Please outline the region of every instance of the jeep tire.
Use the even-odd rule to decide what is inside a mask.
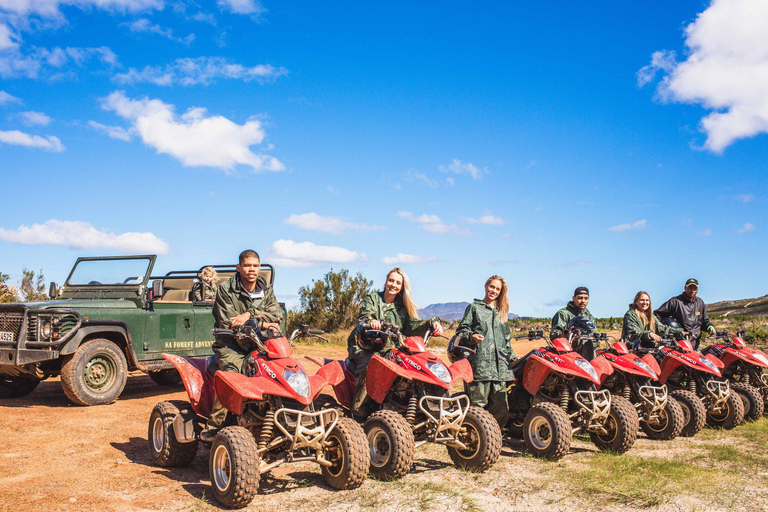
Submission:
[[[79,405],[100,405],[114,402],[124,389],[127,379],[127,363],[123,353],[119,347],[107,339],[97,338],[82,344],[73,354],[66,357],[61,370],[61,380],[63,391],[72,402]]]

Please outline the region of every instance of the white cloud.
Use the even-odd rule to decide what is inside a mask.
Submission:
[[[176,42],[189,46],[195,41],[195,34],[190,34],[184,37],[176,37],[170,28],[162,28],[160,25],[151,23],[149,19],[145,18],[141,18],[129,24],[128,25],[130,31],[136,33],[153,33],[170,40]]]
[[[712,232],[713,231],[709,228],[702,230],[697,232],[698,235],[703,236],[711,236]]]
[[[23,113],[18,114],[21,119],[23,123],[29,126],[36,125],[46,126],[51,122],[51,118],[43,113],[31,111],[21,112]]]
[[[132,67],[125,73],[116,74],[112,79],[122,84],[149,83],[161,86],[182,85],[186,86],[199,84],[207,85],[218,79],[234,79],[248,82],[253,81],[264,83],[276,80],[280,76],[286,75],[288,71],[282,67],[276,68],[270,65],[261,64],[253,67],[247,67],[233,63],[228,59],[221,57],[200,57],[196,58],[182,58],[164,66],[146,66],[140,71]]]
[[[330,193],[335,194],[339,194],[339,193],[334,187],[329,185],[329,186],[326,187],[326,190]]]
[[[62,221],[55,219],[51,219],[42,224],[24,225],[15,230],[7,230],[0,227],[0,240],[23,245],[32,245],[49,244],[69,247],[75,249],[93,249],[97,248],[118,251],[124,253],[155,253],[164,254],[169,251],[168,244],[149,232],[132,232],[117,234],[104,230],[97,229],[89,223],[80,221]]]
[[[250,166],[254,171],[285,171],[285,165],[272,156],[256,154],[250,150],[250,146],[262,143],[266,135],[259,120],[250,120],[241,126],[222,116],[208,116],[205,108],[192,108],[179,117],[175,112],[175,107],[156,99],[145,98],[137,100],[130,99],[121,91],[115,91],[102,101],[103,108],[113,112],[131,122],[134,129],[145,144],[156,149],[158,153],[168,154],[176,158],[185,166],[206,166],[229,170],[238,165]]]
[[[369,231],[376,231],[386,229],[382,226],[374,225],[369,225],[361,223],[353,223],[337,217],[321,216],[313,212],[304,214],[293,214],[283,222],[286,224],[292,225],[305,230],[329,233],[338,235],[343,234],[346,230]]]
[[[12,145],[19,145],[34,148],[40,148],[58,152],[64,151],[65,147],[57,137],[53,136],[46,136],[30,135],[17,130],[0,131],[0,143]]]
[[[107,134],[111,138],[120,140],[128,142],[132,139],[132,130],[126,130],[125,128],[118,126],[109,126],[93,121],[89,121],[88,125],[95,129]]]
[[[500,217],[492,214],[486,209],[484,211],[484,215],[478,218],[465,218],[464,220],[468,223],[472,224],[491,225],[499,226],[503,225],[507,223],[507,221]]]
[[[754,199],[754,195],[750,194],[741,194],[736,196],[736,200],[743,203],[747,203],[753,201]]]
[[[479,168],[471,163],[464,163],[458,159],[453,159],[450,165],[441,165],[437,168],[442,172],[450,172],[458,175],[461,174],[466,174],[470,176],[474,179],[481,179],[483,174],[487,174],[489,171],[485,168]]]
[[[159,10],[164,8],[163,0],[0,0],[0,8],[7,12],[22,16],[38,15],[42,17],[61,17],[60,6],[74,6],[84,9],[94,8],[112,12],[124,13],[128,12],[133,13],[150,10]]]
[[[651,64],[638,71],[638,84],[642,86],[651,81],[659,70],[664,76],[657,89],[658,97],[665,101],[700,104],[711,112],[701,120],[701,128],[707,135],[704,147],[715,152],[721,152],[736,140],[768,132],[768,29],[768,3],[763,0],[713,0],[707,9],[698,15],[695,21],[685,28],[686,59],[678,63],[674,52],[661,51],[653,54]]]
[[[754,225],[748,222],[744,224],[743,228],[738,229],[737,232],[740,233],[748,233],[754,231],[755,227]]]
[[[646,220],[642,219],[630,224],[631,223],[622,224],[614,226],[608,229],[608,231],[617,232],[621,232],[631,230],[641,230],[645,228],[646,224]]]
[[[415,255],[399,253],[395,256],[391,256],[385,257],[380,260],[380,263],[390,265],[405,265],[434,262],[438,259],[435,257],[427,257],[427,258]]]
[[[0,53],[0,78],[28,78],[32,79],[43,78],[53,79],[67,76],[67,73],[72,73],[74,68],[81,68],[95,60],[104,65],[111,67],[116,65],[118,61],[117,57],[109,47],[55,47],[51,49],[43,48],[35,48],[25,54],[17,49]]]
[[[410,182],[413,181],[421,182],[431,188],[435,188],[439,186],[439,185],[436,181],[429,178],[424,174],[414,171],[409,171],[405,179],[405,180]]]
[[[12,48],[15,48],[19,45],[15,41],[16,36],[15,35],[8,26],[3,23],[0,23],[0,51]]]
[[[310,242],[297,242],[281,239],[273,243],[270,252],[270,262],[277,266],[288,267],[310,267],[319,265],[340,263],[345,264],[369,260],[366,254],[339,247],[316,245]]]
[[[452,234],[465,235],[469,233],[468,229],[455,225],[457,224],[445,224],[437,215],[431,214],[423,214],[417,217],[411,212],[406,212],[402,211],[397,213],[399,217],[410,220],[410,221],[421,225],[422,229],[429,232],[441,234],[450,233]]]
[[[262,14],[267,12],[257,0],[218,0],[218,5],[223,9],[238,14],[244,14],[253,15],[257,18]]]
[[[447,182],[448,186],[454,186],[455,184],[455,179],[451,177],[447,177],[446,180],[446,184]]]
[[[11,103],[21,103],[22,101],[21,99],[17,98],[6,92],[0,90],[0,105],[3,105]]]

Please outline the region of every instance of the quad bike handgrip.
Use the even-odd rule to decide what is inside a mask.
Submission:
[[[308,334],[313,335],[319,335],[324,334],[325,331],[321,329],[309,329],[307,332]]]

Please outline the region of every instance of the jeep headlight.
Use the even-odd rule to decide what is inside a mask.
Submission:
[[[427,363],[427,367],[431,373],[432,373],[439,379],[446,384],[450,384],[451,380],[451,376],[449,371],[443,363],[439,361],[432,362],[428,361]]]
[[[587,361],[583,359],[576,359],[575,362],[578,366],[592,377],[595,381],[599,380],[597,373],[593,366]]]
[[[40,331],[42,335],[43,338],[50,338],[52,334],[53,329],[52,328],[52,322],[50,321],[44,321],[41,325]]]
[[[283,373],[284,378],[297,394],[305,398],[310,397],[311,390],[309,380],[304,370],[300,368],[297,370],[286,369]]]

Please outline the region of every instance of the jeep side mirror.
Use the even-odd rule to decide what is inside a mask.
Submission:
[[[49,290],[48,294],[51,299],[55,299],[58,290],[58,286],[55,282],[51,282],[49,286]]]
[[[153,300],[159,300],[163,295],[164,291],[163,284],[162,280],[155,280],[152,284],[152,288]]]

